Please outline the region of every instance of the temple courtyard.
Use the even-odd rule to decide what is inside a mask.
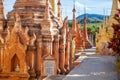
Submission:
[[[118,80],[118,76],[116,71],[115,62],[116,58],[113,56],[97,56],[95,53],[95,48],[90,48],[92,49],[87,49],[83,51],[78,53],[77,56],[80,55],[80,57],[74,62],[79,62],[79,64],[68,74],[66,76],[64,75],[50,76],[44,79],[45,80]]]

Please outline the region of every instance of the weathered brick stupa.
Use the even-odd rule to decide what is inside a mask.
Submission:
[[[76,52],[79,51],[83,50],[84,45],[83,44],[83,38],[80,28],[81,28],[80,25],[80,19],[78,22],[78,26],[76,34],[76,40],[75,38],[76,42]]]
[[[89,48],[93,47],[92,46],[88,38],[87,26],[86,23],[87,25],[86,20],[86,15],[84,15],[84,20],[83,33],[83,42],[84,40],[83,44],[84,42],[84,47],[85,49]]]
[[[16,0],[15,4],[14,5],[14,9],[7,14],[7,19],[4,18],[4,6],[2,0],[0,0],[1,7],[0,8],[0,58],[0,79],[3,80],[36,80],[36,79],[41,80],[43,80],[41,79],[47,76],[54,75],[60,74],[58,73],[64,74],[68,73],[70,71],[72,64],[72,45],[72,36],[67,24],[67,16],[62,23],[61,19],[60,0],[58,2],[58,16],[56,17],[54,13],[50,4],[49,0]]]
[[[76,25],[76,14],[75,3],[72,11],[73,13],[72,23],[72,27],[71,31],[72,35],[72,57],[74,60],[75,56],[75,49],[76,43],[75,45],[76,33],[76,28],[77,30]]]

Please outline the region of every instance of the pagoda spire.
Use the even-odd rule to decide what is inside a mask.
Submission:
[[[103,23],[103,27],[106,28],[108,23],[108,19],[106,15],[105,15]]]
[[[113,0],[112,9],[110,18],[111,17],[115,15],[113,14],[116,14],[118,7],[118,0]]]
[[[104,17],[103,24],[103,28],[106,28],[107,26],[108,21],[106,13],[106,10],[104,8]]]
[[[58,12],[57,17],[58,15],[58,21],[61,21],[61,4],[60,0],[58,0],[57,7],[58,5]]]
[[[83,31],[83,35],[86,40],[88,40],[88,35],[87,28],[86,23],[87,25],[86,20],[86,10],[85,8],[84,20],[84,26]]]
[[[50,20],[49,7],[49,0],[46,0],[46,5],[44,18],[46,20]]]
[[[76,13],[75,4],[74,2],[74,6],[72,11],[73,13],[73,19],[77,18],[76,17]]]
[[[72,11],[73,13],[72,26],[72,34],[74,38],[76,34],[76,12],[75,5],[75,1],[74,3],[74,7]]]
[[[110,25],[112,25],[112,23],[116,23],[116,19],[115,21],[114,16],[117,12],[118,6],[118,0],[113,0],[111,13],[110,18]]]
[[[119,23],[114,19],[114,15],[117,13],[118,5],[118,1],[120,0],[113,0],[111,13],[110,17],[109,22],[110,23],[108,29],[109,38],[112,38],[113,36],[113,30],[112,26],[113,22],[115,24]]]

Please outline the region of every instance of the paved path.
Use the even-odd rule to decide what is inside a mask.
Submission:
[[[63,80],[61,79],[65,78],[66,75],[57,75],[53,76],[49,76],[42,80]]]
[[[69,73],[63,80],[118,80],[117,78],[117,74],[115,70],[115,62],[114,64],[115,60],[115,57],[109,56],[93,56],[95,55],[87,57],[81,64],[80,64]]]

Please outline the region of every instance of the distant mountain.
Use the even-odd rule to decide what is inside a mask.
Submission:
[[[84,21],[84,15],[86,15],[87,19],[87,23],[98,23],[103,21],[104,17],[104,15],[96,14],[90,14],[86,13],[88,14],[83,14],[77,17],[76,20],[80,20],[81,23],[85,22]],[[107,17],[109,17],[108,15]]]

